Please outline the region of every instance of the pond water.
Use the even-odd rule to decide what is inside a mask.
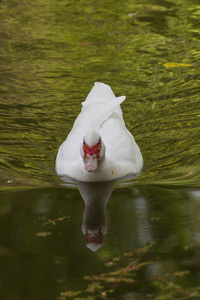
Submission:
[[[0,79],[1,102],[0,107],[1,135],[0,204],[0,259],[1,263],[0,278],[0,298],[17,300],[54,299],[62,300],[73,299],[200,299],[200,145],[200,106],[199,102],[200,82],[200,8],[198,0],[154,0],[150,2],[146,0],[104,1],[30,0],[1,0],[0,5],[1,24],[0,53],[1,60]],[[92,185],[63,183],[55,172],[55,159],[58,148],[69,132],[84,100],[96,80],[109,84],[117,96],[126,95],[127,99],[122,105],[126,125],[137,141],[144,159],[144,169],[137,179],[122,182]],[[84,229],[88,224],[103,228],[99,249],[91,250],[85,240]]]

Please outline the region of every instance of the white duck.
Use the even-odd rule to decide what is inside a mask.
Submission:
[[[125,100],[126,96],[116,97],[108,84],[96,82],[85,100],[82,104],[82,110],[75,121],[72,129],[67,138],[60,147],[56,159],[56,171],[59,176],[68,176],[76,180],[86,182],[108,181],[117,179],[125,176],[129,174],[135,174],[141,171],[143,164],[143,159],[140,150],[133,137],[126,127],[122,115],[120,104]]]

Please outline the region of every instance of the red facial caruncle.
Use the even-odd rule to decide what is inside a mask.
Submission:
[[[98,164],[100,156],[101,146],[101,137],[96,144],[90,147],[88,144],[87,145],[84,139],[83,144],[83,152],[84,156],[85,170],[89,172],[93,172],[97,170],[98,168]]]
[[[97,159],[99,159],[99,154],[101,150],[101,139],[98,139],[100,140],[96,143],[98,144],[96,144],[91,147],[86,144],[85,139],[83,142],[83,146],[84,156],[86,159],[88,153],[91,156],[95,154]]]
[[[86,244],[90,243],[103,244],[103,235],[100,228],[97,230],[99,231],[95,230],[88,230],[87,228],[85,235],[86,240]]]

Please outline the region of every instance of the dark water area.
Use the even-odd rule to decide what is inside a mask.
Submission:
[[[148,299],[152,300],[175,299],[200,299],[200,146],[200,106],[199,102],[200,82],[200,8],[198,0],[166,1],[116,1],[48,1],[44,0],[30,1],[10,1],[2,0],[0,4],[1,25],[0,30],[0,127],[1,131],[0,164],[0,259],[1,263],[0,278],[0,299],[26,300],[45,299]],[[122,106],[124,119],[128,129],[136,139],[144,159],[144,170],[137,178],[115,183],[91,185],[65,183],[55,174],[55,160],[58,148],[68,134],[85,98],[96,80],[109,84],[117,96],[126,95],[126,99]],[[83,229],[89,224],[92,228],[100,227],[104,229],[103,240],[97,251],[92,251],[88,246]]]
[[[75,189],[70,190],[62,187],[20,189],[1,192],[1,230],[1,245],[0,249],[1,257],[1,291],[2,299],[68,299],[70,295],[75,300],[76,292],[88,289],[87,293],[96,300],[95,295],[108,293],[104,298],[113,299],[138,299],[154,299],[169,290],[169,299],[190,299],[189,295],[198,295],[200,274],[199,269],[199,233],[200,223],[199,214],[200,208],[199,203],[200,195],[199,190],[185,189],[172,189],[157,187],[136,187],[115,189],[108,202],[106,210],[102,209],[97,203],[91,207],[89,201],[85,206],[79,192]],[[96,221],[107,226],[107,233],[104,237],[103,246],[94,253],[85,246],[85,238],[81,229],[84,223],[91,222],[94,213],[96,217]],[[123,278],[128,279],[124,274],[122,278],[118,273],[120,268],[123,270],[133,263],[137,265],[131,278],[135,278],[136,282],[123,282]],[[111,289],[108,278],[113,280],[115,289],[112,297],[107,291]],[[99,279],[100,275],[107,273],[107,278]],[[147,252],[143,248],[154,243]],[[86,299],[86,291],[80,296]],[[178,277],[178,283],[173,281]],[[103,280],[103,284],[96,284]],[[91,276],[99,276],[95,279]]]

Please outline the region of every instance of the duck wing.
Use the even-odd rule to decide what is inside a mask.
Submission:
[[[81,112],[75,121],[73,129],[80,125],[85,131],[87,131],[92,129],[98,131],[98,129],[102,127],[103,123],[115,112],[122,118],[122,113],[120,105],[125,99],[127,97],[123,96],[119,97],[115,97],[115,96],[110,86],[103,83],[96,82],[84,102],[82,102],[82,108]]]
[[[80,126],[87,132],[89,130],[98,131],[98,129],[102,127],[103,123],[112,115],[119,106],[125,99],[125,96],[121,96],[113,99],[108,102],[99,101],[91,102],[93,103],[88,103],[84,102],[83,105],[81,113],[80,113],[75,122],[73,127],[75,130],[75,127]]]

